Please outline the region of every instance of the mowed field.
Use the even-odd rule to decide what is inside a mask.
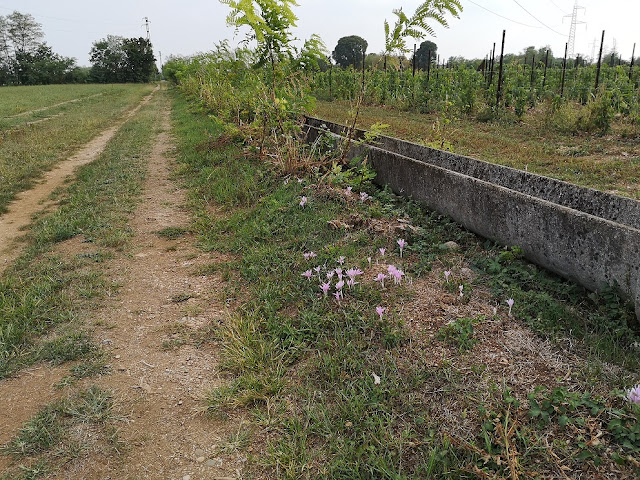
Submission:
[[[143,97],[152,91],[154,85],[65,85],[61,86],[14,87],[3,88],[0,97],[0,213],[6,211],[8,203],[20,192],[28,189],[42,172],[50,169],[110,125],[126,111],[138,104]]]
[[[462,118],[402,111],[396,108],[365,105],[360,108],[357,127],[368,130],[375,123],[387,124],[384,134],[450,151],[482,160],[511,167],[624,196],[640,199],[640,125],[620,119],[613,122],[611,131],[604,135],[579,132],[564,132],[558,122],[562,121],[561,116],[545,110],[546,106],[529,113],[525,121],[481,122],[469,116]],[[317,101],[314,114],[320,118],[346,125],[352,122],[353,105],[345,101]]]

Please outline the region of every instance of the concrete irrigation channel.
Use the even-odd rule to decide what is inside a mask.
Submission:
[[[364,142],[364,131],[358,129],[354,134],[348,157],[366,154],[377,174],[375,180],[378,185],[387,185],[397,194],[411,197],[433,210],[450,217],[478,235],[507,246],[519,246],[529,260],[563,277],[574,281],[595,292],[607,285],[617,287],[622,295],[635,303],[636,314],[640,322],[640,202],[557,180],[384,136],[377,137],[372,145]],[[309,144],[325,134],[335,139],[344,139],[347,135],[347,127],[309,116],[306,120],[305,131]]]

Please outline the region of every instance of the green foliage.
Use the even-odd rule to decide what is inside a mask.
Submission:
[[[466,318],[460,318],[453,321],[440,328],[437,335],[437,338],[447,341],[456,345],[461,353],[469,351],[477,343],[477,339],[474,336],[474,331],[473,324],[485,320],[481,317],[476,319]]]
[[[332,58],[336,61],[336,63],[344,68],[351,66],[355,69],[358,69],[361,65],[369,43],[364,39],[355,35],[340,38],[332,54]]]
[[[142,38],[126,38],[108,35],[106,39],[102,39],[93,43],[90,54],[92,67],[90,76],[92,81],[100,83],[145,83],[150,81],[156,72],[155,59],[152,45],[149,40]]]
[[[411,37],[415,39],[423,39],[426,35],[435,36],[435,32],[432,26],[427,21],[434,20],[445,28],[449,27],[446,17],[447,12],[456,18],[459,18],[459,12],[463,10],[460,0],[427,0],[418,6],[414,14],[410,17],[403,12],[402,8],[393,10],[397,18],[393,30],[391,30],[387,21],[384,22],[385,38],[385,54],[391,54],[395,52],[401,53],[405,53],[409,51],[406,45],[406,38]]]

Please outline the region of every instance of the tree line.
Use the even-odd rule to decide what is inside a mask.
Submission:
[[[0,16],[0,85],[34,85],[62,83],[136,83],[149,81],[157,74],[152,44],[145,38],[126,38],[110,35],[93,43],[90,53],[91,67],[79,67],[75,58],[65,57],[56,53],[43,41],[44,37],[42,26],[32,15],[16,11],[5,16]]]

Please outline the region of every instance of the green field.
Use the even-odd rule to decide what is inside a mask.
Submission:
[[[6,211],[8,205],[16,194],[29,188],[42,172],[50,169],[60,161],[68,157],[103,130],[114,124],[125,112],[139,103],[143,97],[151,92],[153,85],[102,85],[98,86],[61,86],[13,87],[2,90],[3,94],[0,98],[0,111],[13,114],[17,111],[24,112],[49,107],[61,102],[79,98],[83,100],[12,118],[0,118],[0,213]]]
[[[114,89],[119,89],[120,86],[96,84],[89,84],[85,85],[58,85],[36,86],[3,87],[0,102],[0,118],[5,119],[12,116],[21,115],[33,110],[50,107],[56,104],[72,100],[85,98],[97,94],[104,94]]]

